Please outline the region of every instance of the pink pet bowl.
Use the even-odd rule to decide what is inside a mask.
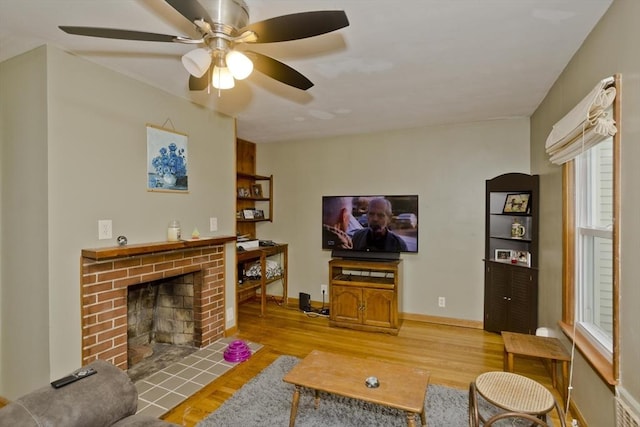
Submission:
[[[227,348],[224,352],[224,359],[229,362],[242,362],[248,359],[251,355],[251,350],[245,342],[241,340],[235,340],[229,344]]]

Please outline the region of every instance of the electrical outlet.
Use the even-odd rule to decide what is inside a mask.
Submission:
[[[99,240],[110,239],[112,238],[112,221],[110,220],[99,220],[98,223],[98,238]]]
[[[218,227],[217,218],[215,217],[210,217],[210,231],[215,232],[213,231],[217,231]]]
[[[321,294],[323,294],[325,298],[328,297],[328,285],[324,284],[321,284]]]
[[[442,308],[446,307],[446,301],[445,297],[438,297],[438,306]]]

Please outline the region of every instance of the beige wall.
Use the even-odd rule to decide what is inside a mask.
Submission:
[[[323,195],[392,194],[419,194],[419,254],[402,254],[404,269],[403,311],[409,313],[482,321],[484,278],[483,272],[485,204],[485,180],[507,172],[529,172],[529,119],[513,119],[449,126],[425,128],[318,140],[262,144],[257,147],[257,173],[274,174],[274,223],[259,224],[258,233],[260,237],[289,243],[289,297],[298,298],[299,292],[309,293],[314,301],[321,301],[320,284],[327,283],[330,252],[321,250],[321,199]],[[437,308],[438,296],[446,296],[446,308]]]
[[[0,74],[2,85],[2,210],[2,305],[0,313],[2,324],[0,395],[12,398],[80,367],[80,327],[79,258],[81,248],[115,246],[117,235],[125,235],[132,244],[166,240],[167,223],[178,218],[186,235],[196,226],[203,235],[209,235],[209,216],[218,217],[218,235],[233,235],[235,231],[235,134],[234,121],[142,83],[51,47],[43,47],[4,62]],[[146,123],[163,126],[168,119],[166,126],[188,134],[189,194],[146,192]],[[235,270],[231,261],[227,270],[227,308],[235,305]],[[97,240],[98,219],[112,219],[113,240]],[[229,244],[227,250],[233,261],[235,245]]]
[[[562,251],[561,228],[561,168],[550,164],[544,151],[544,143],[551,126],[572,108],[601,79],[615,73],[622,73],[622,120],[620,124],[622,145],[622,161],[621,262],[620,299],[621,331],[620,343],[621,347],[620,385],[622,393],[640,403],[640,338],[637,329],[640,324],[640,313],[637,308],[640,298],[640,287],[638,281],[640,266],[637,260],[640,255],[640,194],[637,189],[640,179],[640,170],[635,164],[640,155],[640,56],[635,45],[640,38],[640,28],[636,19],[640,16],[640,3],[636,0],[615,0],[609,10],[573,58],[531,119],[531,145],[532,171],[541,175],[541,238],[540,281],[541,321],[554,325],[561,318],[561,255]],[[590,426],[613,426],[613,393],[577,351],[574,366],[574,383],[573,398]]]
[[[47,192],[47,101],[46,54],[45,49],[39,49],[0,64],[0,158],[2,174],[0,178],[2,217],[0,240],[2,255],[0,259],[0,334],[0,395],[8,398],[16,396],[10,392],[28,389],[47,382],[49,375],[49,317],[48,258],[49,254],[47,216],[48,203]],[[28,367],[22,380],[24,386],[20,385],[20,367]],[[4,380],[11,378],[11,386]]]
[[[11,398],[77,368],[80,358],[78,260],[80,248],[113,245],[114,241],[97,241],[97,219],[113,219],[114,235],[126,234],[131,242],[163,240],[167,221],[176,216],[187,231],[194,226],[206,231],[209,216],[218,216],[220,235],[234,232],[234,176],[233,121],[55,49],[41,48],[0,64],[0,150],[1,289],[0,298],[0,395]],[[403,255],[405,266],[404,312],[474,320],[482,319],[484,215],[484,180],[508,171],[531,172],[541,174],[540,325],[555,326],[561,311],[561,169],[548,163],[543,143],[553,123],[565,114],[600,78],[618,72],[623,73],[622,169],[621,391],[640,402],[638,313],[640,264],[636,260],[640,252],[640,170],[633,163],[640,155],[640,61],[635,44],[640,38],[640,1],[616,0],[607,14],[593,31],[531,119],[520,119],[428,128],[291,143],[259,144],[258,149],[258,173],[275,175],[275,222],[259,224],[259,236],[290,243],[290,297],[306,292],[320,300],[320,283],[326,283],[329,253],[320,249],[320,196],[363,193],[414,193],[420,196],[420,253]],[[144,185],[145,123],[162,125],[168,117],[178,130],[190,133],[190,195],[146,193]],[[578,353],[574,368],[574,399],[590,426],[613,426],[612,393]],[[437,308],[437,296],[447,297],[447,308]],[[26,372],[15,367],[27,365]]]

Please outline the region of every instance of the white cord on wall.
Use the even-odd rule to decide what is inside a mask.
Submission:
[[[568,413],[569,411],[569,405],[571,400],[571,396],[573,388],[573,375],[574,363],[576,344],[576,322],[574,317],[573,325],[573,329],[572,344],[571,349],[569,379],[569,383],[567,386],[567,398],[565,408],[565,412]]]

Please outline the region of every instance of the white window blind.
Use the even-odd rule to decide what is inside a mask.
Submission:
[[[570,160],[591,147],[616,134],[617,129],[611,113],[611,108],[616,96],[616,90],[613,85],[614,81],[613,76],[600,81],[589,94],[558,122],[554,126],[546,141],[545,147],[552,163],[562,164]]]

